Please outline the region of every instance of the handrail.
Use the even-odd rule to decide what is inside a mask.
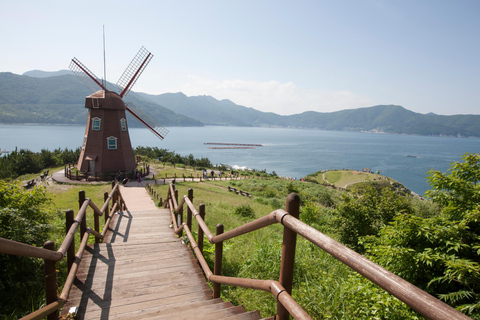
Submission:
[[[94,210],[95,224],[97,228],[98,217],[107,214],[106,210],[110,201],[113,200],[113,205],[105,222],[102,233],[91,228],[87,228],[81,239],[81,243],[77,252],[74,257],[72,267],[69,266],[69,272],[60,296],[57,296],[56,287],[56,273],[46,275],[46,278],[54,277],[55,287],[51,289],[48,284],[46,285],[47,293],[47,302],[46,306],[27,315],[20,319],[42,319],[47,316],[50,319],[58,319],[56,312],[66,303],[87,244],[91,233],[98,239],[104,239],[109,227],[111,221],[117,208],[126,209],[125,202],[121,194],[117,184],[113,183],[111,192],[100,209],[88,198],[84,199],[76,216],[66,234],[65,238],[57,251],[53,251],[54,242],[49,242],[52,246],[50,251],[45,245],[41,248],[7,239],[0,238],[0,254],[18,255],[44,259],[46,265],[53,262],[53,269],[55,262],[62,260],[67,255],[71,246],[74,246],[75,234],[85,217],[87,208],[90,207]],[[55,299],[49,301],[49,292]],[[73,211],[70,210],[72,215],[73,220]]]
[[[64,255],[74,238],[79,225],[80,225],[82,221],[85,216],[87,207],[88,207],[91,200],[87,198],[82,205],[74,221],[74,222],[67,233],[67,234],[58,251]]]
[[[7,239],[0,238],[0,253],[12,255],[27,256],[27,257],[40,258],[48,260],[57,261],[62,259],[63,255],[60,253],[42,248],[22,243]]]
[[[205,273],[208,280],[215,283],[231,285],[265,291],[265,292],[269,292],[280,302],[281,302],[295,319],[302,319],[307,320],[312,319],[298,304],[278,281],[270,280],[264,280],[229,277],[213,274],[197,244],[189,227],[184,222],[183,226],[189,240],[202,268]]]
[[[400,300],[419,313],[430,319],[470,319],[469,317],[396,275],[298,219],[283,209],[278,209],[263,217],[226,232],[214,236],[188,197],[184,196],[181,204],[186,203],[195,219],[210,243],[222,245],[223,241],[251,232],[275,223],[281,223],[287,229],[301,236],[362,275]],[[226,277],[212,273],[190,230],[191,226],[184,223],[179,227],[175,220],[175,214],[182,214],[184,211],[175,206],[174,185],[170,184],[167,199],[173,222],[175,234],[179,234],[182,230],[186,231],[188,239],[200,265],[205,273],[207,279],[211,282],[256,289],[270,292],[275,295],[272,286],[278,284],[273,280],[261,280]],[[291,297],[289,292],[276,295],[277,301],[282,304],[295,319],[311,319],[308,315]],[[288,199],[299,198],[294,194],[290,194],[286,201],[288,207]],[[282,261],[284,260],[282,251]]]
[[[470,318],[405,280],[368,259],[303,222],[291,216],[287,215],[283,220],[282,224],[333,256],[337,259],[396,297],[421,314],[431,319],[470,319]]]

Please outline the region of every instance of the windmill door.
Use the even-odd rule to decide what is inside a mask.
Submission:
[[[95,162],[94,160],[90,160],[89,163],[89,170],[87,171],[91,172],[95,172]]]

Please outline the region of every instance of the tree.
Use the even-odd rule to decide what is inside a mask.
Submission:
[[[445,173],[435,170],[430,170],[427,179],[432,187],[432,190],[427,191],[427,196],[431,198],[434,202],[444,207],[444,211],[450,215],[455,219],[461,219],[464,214],[478,207],[480,203],[480,154],[466,154],[462,158],[465,162],[456,162],[452,164],[450,169]]]
[[[380,191],[370,186],[369,186],[361,196],[357,195],[345,195],[342,203],[339,207],[340,241],[359,252],[364,252],[363,244],[359,240],[366,236],[373,236],[377,235],[381,228],[387,225],[398,214],[412,213],[413,211],[411,204],[407,199],[398,195],[388,188],[384,188]]]
[[[463,158],[464,162],[454,162],[449,170],[445,173],[434,170],[430,171],[428,179],[433,188],[427,193],[434,203],[441,205],[442,211],[438,216],[425,218],[409,214],[404,214],[396,216],[392,224],[383,228],[380,232],[378,237],[366,237],[362,239],[371,259],[414,284],[473,317],[480,319],[480,188],[478,183],[480,179],[480,158],[478,154],[466,154]]]
[[[0,237],[36,246],[42,246],[47,239],[48,232],[50,228],[48,221],[49,215],[42,211],[42,206],[49,201],[44,187],[38,186],[26,191],[19,183],[9,183],[0,180]],[[43,261],[40,259],[9,255],[0,255],[0,317],[4,318],[16,311],[21,310],[26,311],[25,303],[32,303],[31,299],[36,300],[44,288]]]

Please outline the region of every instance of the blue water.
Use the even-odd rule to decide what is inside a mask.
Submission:
[[[442,171],[449,169],[450,163],[461,160],[461,155],[480,152],[480,139],[416,136],[347,132],[277,128],[204,127],[185,128],[172,127],[165,140],[161,141],[150,133],[147,129],[131,128],[130,133],[133,147],[142,146],[165,148],[183,155],[193,154],[196,158],[208,157],[213,164],[226,164],[244,166],[261,170],[275,171],[278,175],[299,178],[324,169],[356,169],[369,168],[397,180],[413,191],[422,195],[430,188],[426,180],[426,172],[432,168]],[[5,150],[12,150],[16,147],[37,151],[44,149],[53,150],[57,148],[65,148],[74,149],[80,146],[83,140],[85,126],[54,126],[0,125],[0,149]],[[206,142],[263,144],[255,149],[210,149]]]

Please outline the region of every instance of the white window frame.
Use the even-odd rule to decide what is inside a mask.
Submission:
[[[118,138],[113,136],[111,136],[105,139],[107,139],[107,149],[110,150],[116,150],[117,148],[117,142]]]
[[[99,108],[100,106],[100,102],[98,98],[92,98],[92,107],[95,108]]]
[[[127,131],[127,125],[126,120],[125,118],[121,118],[120,120],[121,128],[122,131]]]
[[[92,130],[95,131],[100,131],[101,125],[101,118],[96,117],[92,119]],[[96,126],[96,124],[98,121],[98,126]]]

